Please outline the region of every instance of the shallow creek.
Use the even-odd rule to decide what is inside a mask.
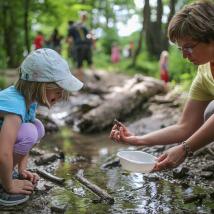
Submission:
[[[164,175],[170,173],[152,173],[148,174],[136,173],[129,173],[125,171],[119,166],[105,169],[101,169],[101,165],[107,162],[109,158],[119,150],[130,149],[130,147],[113,143],[108,137],[108,133],[92,135],[82,135],[73,132],[67,128],[63,128],[57,133],[46,136],[43,142],[40,146],[43,149],[53,150],[53,148],[57,148],[65,153],[65,161],[61,163],[56,172],[58,176],[67,178],[65,179],[71,183],[72,188],[64,190],[60,189],[55,194],[58,202],[68,204],[66,213],[76,213],[80,214],[87,213],[100,213],[98,214],[107,213],[165,213],[212,213],[214,208],[213,198],[208,193],[212,193],[214,190],[213,188],[206,189],[197,185],[184,186],[182,183]],[[115,199],[115,203],[111,205],[98,202],[95,195],[75,180],[73,176],[79,169],[83,169],[85,177],[89,180],[107,191]],[[187,203],[183,200],[185,195],[193,195],[206,195],[201,199],[195,200],[191,203]],[[87,160],[74,163],[69,162],[69,159],[79,155]]]

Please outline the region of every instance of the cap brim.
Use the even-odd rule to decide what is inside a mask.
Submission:
[[[68,76],[70,77],[68,77],[63,80],[57,81],[56,84],[58,84],[60,87],[69,92],[74,92],[79,90],[83,87],[83,83],[75,77],[71,75]]]

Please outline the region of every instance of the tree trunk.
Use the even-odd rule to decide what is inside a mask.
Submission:
[[[138,43],[138,45],[134,53],[133,59],[132,62],[131,67],[134,67],[136,64],[137,58],[140,53],[142,48],[143,36],[144,27],[143,26],[143,22],[142,24],[142,28],[140,32]]]
[[[144,37],[146,38],[146,35],[148,31],[150,24],[150,12],[151,14],[150,9],[149,0],[145,0],[144,9],[143,7],[142,13],[143,19],[142,26],[139,37],[137,49],[135,51],[132,62],[131,67],[135,66],[136,64],[137,58],[140,53],[142,46],[143,38],[143,34],[145,35]]]
[[[28,22],[29,10],[30,0],[24,0],[24,30],[25,42],[25,46],[28,54],[30,52],[30,48],[29,35],[29,29]]]
[[[165,30],[163,40],[163,48],[164,50],[168,50],[169,45],[168,38],[168,26],[170,21],[174,15],[175,13],[175,7],[177,0],[170,0],[169,6],[170,10],[170,12],[168,16],[167,25],[166,23]]]
[[[14,67],[16,66],[15,57],[14,52],[15,54],[15,43],[13,38],[15,33],[14,32],[14,28],[13,15],[11,11],[11,7],[12,7],[9,2],[4,2],[3,5],[3,24],[2,22],[3,27],[4,41],[4,46],[6,53],[7,59],[8,57],[7,65],[10,67]]]
[[[162,0],[158,0],[157,3],[157,10],[156,21],[152,22],[147,20],[146,33],[145,32],[146,39],[147,49],[150,55],[155,56],[158,60],[162,49],[162,21],[163,9]],[[148,20],[148,17],[147,18]],[[149,19],[150,21],[150,18]]]

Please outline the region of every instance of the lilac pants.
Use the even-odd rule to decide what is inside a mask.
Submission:
[[[44,126],[40,120],[36,119],[33,123],[22,123],[22,124],[18,132],[17,138],[16,142],[14,146],[14,153],[22,155],[27,155],[34,145],[37,144],[40,139],[44,136],[45,132]]]

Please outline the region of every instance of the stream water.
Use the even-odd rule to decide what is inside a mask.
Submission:
[[[67,181],[72,185],[65,190],[60,189],[55,194],[58,202],[68,204],[66,213],[77,214],[102,214],[111,213],[115,214],[120,213],[126,214],[131,213],[165,213],[173,214],[176,213],[214,213],[214,205],[213,200],[208,193],[212,193],[214,189],[205,189],[197,185],[188,187],[182,186],[179,182],[173,181],[162,176],[158,173],[149,174],[133,173],[129,173],[118,167],[114,167],[102,170],[101,165],[106,162],[109,158],[119,150],[128,149],[128,147],[120,144],[113,143],[108,137],[108,133],[92,135],[80,135],[67,128],[63,128],[57,133],[46,136],[40,147],[52,151],[54,147],[64,152],[65,156],[65,161],[61,163],[57,171],[57,175],[61,177],[65,177]],[[110,205],[97,200],[97,196],[95,195],[73,178],[73,176],[79,169],[83,169],[85,177],[93,183],[104,189],[115,199],[115,203]],[[185,203],[183,199],[185,194],[205,194],[205,198],[189,203]],[[79,155],[85,159],[72,164],[69,160]]]

